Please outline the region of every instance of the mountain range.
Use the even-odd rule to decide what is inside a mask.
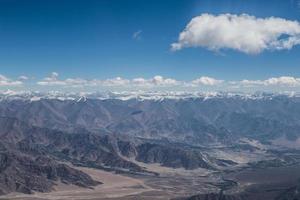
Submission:
[[[73,166],[80,166],[116,172],[121,174],[147,176],[159,176],[159,174],[146,168],[138,163],[157,164],[169,168],[190,170],[203,169],[220,173],[225,171],[229,172],[238,169],[253,167],[285,166],[298,163],[298,157],[281,153],[290,149],[296,151],[300,146],[300,99],[297,95],[267,94],[243,95],[225,94],[193,95],[174,94],[170,97],[160,94],[160,98],[142,98],[138,96],[127,98],[125,94],[120,95],[112,94],[106,98],[100,98],[98,94],[81,95],[67,94],[61,99],[61,94],[54,96],[34,93],[6,94],[2,93],[0,104],[0,194],[7,194],[13,192],[27,193],[52,191],[59,182],[76,185],[82,187],[91,188],[102,183]],[[195,196],[190,199],[237,199],[241,198],[232,198],[232,194],[223,194],[224,198],[209,196]],[[289,189],[281,193],[281,199],[289,199],[293,190],[298,185],[291,185]],[[237,153],[248,156],[237,157]],[[142,94],[147,97],[152,94]]]

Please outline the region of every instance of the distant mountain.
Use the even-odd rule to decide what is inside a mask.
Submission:
[[[86,98],[83,100],[64,100],[44,98],[35,101],[15,99],[3,99],[0,104],[0,116],[7,117],[12,117],[36,126],[59,130],[69,132],[82,132],[86,130],[90,132],[102,134],[113,134],[134,137],[157,139],[166,139],[170,141],[189,143],[198,145],[201,144],[215,144],[219,143],[227,144],[239,138],[244,137],[259,140],[265,142],[279,138],[283,138],[289,141],[294,141],[299,137],[300,123],[300,97],[292,97],[284,95],[270,96],[270,95],[254,97],[240,96],[217,95],[212,97],[182,98],[176,99],[168,98],[164,98],[160,100],[151,100],[128,99],[130,100]]]

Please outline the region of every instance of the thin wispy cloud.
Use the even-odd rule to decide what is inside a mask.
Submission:
[[[5,76],[0,74],[0,86],[19,86],[23,85],[23,81],[21,80],[13,80]]]
[[[60,80],[59,78],[59,74],[56,72],[52,72],[50,76],[46,77],[40,81],[37,82],[37,85],[44,86],[61,86],[70,87],[85,86],[87,82],[87,80],[79,78],[69,78],[64,80]]]
[[[264,18],[258,18],[245,14],[240,15],[226,14],[217,15],[207,14],[203,14],[192,19],[186,27],[180,34],[177,42],[171,44],[171,49],[175,51],[190,47],[199,47],[206,48],[213,51],[218,51],[222,49],[231,49],[248,54],[258,54],[266,50],[277,50],[290,49],[300,44],[300,26],[299,22],[274,17]]]
[[[141,38],[142,30],[139,30],[137,31],[132,34],[132,38],[135,40],[140,40]]]
[[[29,77],[25,76],[26,75],[22,75],[18,77],[18,80],[23,81],[25,81],[29,80]]]

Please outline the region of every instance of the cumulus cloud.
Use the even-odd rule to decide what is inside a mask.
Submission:
[[[213,51],[217,51],[221,49],[231,49],[250,54],[258,54],[265,50],[277,50],[290,49],[296,45],[300,45],[300,24],[296,21],[292,21],[281,18],[272,17],[266,18],[258,18],[245,14],[240,15],[226,14],[217,15],[217,16],[209,14],[203,14],[192,19],[183,31],[180,33],[178,41],[175,43],[171,44],[171,49],[175,51],[188,47],[199,47],[206,48]]]
[[[37,82],[38,85],[43,86],[52,86],[75,87],[132,87],[130,86],[139,87],[159,87],[174,86],[179,84],[179,81],[169,78],[165,78],[161,76],[154,76],[153,78],[147,79],[142,78],[126,79],[119,77],[108,79],[100,80],[102,79],[94,79],[90,80],[79,78],[70,78],[63,80],[59,79],[58,74],[59,73],[53,72],[52,72],[50,76],[45,78],[40,81]]]
[[[102,81],[96,81],[94,82],[98,82],[99,85],[108,86],[125,86],[129,84],[130,82],[130,80],[124,79],[120,77],[116,77],[116,78],[104,80]]]
[[[0,86],[19,86],[23,84],[24,83],[20,80],[14,80],[10,79],[5,76],[0,74]]]
[[[265,84],[268,85],[283,85],[292,86],[296,86],[300,85],[300,78],[291,77],[287,76],[283,76],[281,77],[275,78],[271,78],[264,81]]]
[[[135,78],[130,80],[119,77],[113,79],[109,79],[101,81],[97,81],[99,82],[99,85],[110,86],[126,86],[145,87],[159,87],[172,86],[179,85],[180,83],[180,82],[174,79],[169,78],[165,78],[161,76],[157,75],[152,78],[148,79],[142,78]]]
[[[174,79],[169,78],[165,78],[161,76],[157,75],[158,76],[155,76],[151,79],[147,81],[150,82],[152,84],[162,86],[174,86],[180,84],[180,82]]]
[[[213,86],[218,85],[224,82],[223,80],[218,80],[211,77],[203,76],[199,78],[192,81],[192,84],[195,85],[200,85]]]
[[[264,80],[244,80],[240,81],[240,84],[247,86],[284,86],[291,87],[300,86],[300,78],[297,78],[289,76],[282,76],[280,77],[274,77]]]
[[[120,77],[113,78],[109,79],[92,79],[74,78],[60,79],[57,73],[53,72],[51,75],[37,82],[38,85],[43,86],[52,86],[64,88],[95,88],[93,89],[101,88],[114,89],[112,88],[129,89],[171,89],[169,90],[176,89],[189,90],[189,88],[193,88],[192,90],[202,89],[206,89],[208,88],[222,90],[242,89],[244,88],[256,90],[272,90],[289,88],[292,89],[300,89],[300,78],[289,76],[272,77],[267,79],[261,80],[248,80],[248,79],[233,81],[227,80],[227,81],[218,79],[211,77],[206,76],[202,76],[194,80],[182,81],[170,78],[165,78],[159,75],[153,77],[148,79],[140,77],[139,78],[127,79]],[[0,75],[0,85],[19,85],[24,83],[20,81],[13,81],[7,78]]]
[[[159,87],[174,86],[179,84],[180,82],[174,79],[169,78],[165,78],[161,76],[157,75],[152,78],[148,79],[142,78],[135,78],[130,80],[119,77],[117,77],[112,79],[100,80],[96,80],[92,81],[92,82],[96,83],[92,85],[105,86],[123,86],[127,87],[131,86],[138,87]]]

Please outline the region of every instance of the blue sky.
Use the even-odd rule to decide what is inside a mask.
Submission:
[[[46,77],[51,77],[51,72],[56,72],[62,80],[69,78],[96,79],[111,79],[118,77],[129,79],[140,77],[151,79],[157,75],[183,81],[195,80],[201,77],[212,77],[217,80],[229,81],[248,80],[266,80],[273,77],[300,77],[300,45],[296,44],[289,49],[277,50],[267,48],[258,53],[245,53],[241,49],[223,48],[212,50],[210,46],[202,46],[198,44],[193,44],[176,51],[171,51],[171,44],[178,42],[179,35],[187,26],[192,19],[207,13],[213,17],[227,13],[239,16],[243,14],[263,19],[275,17],[291,21],[300,21],[300,0],[271,0],[267,1],[257,0],[152,0],[89,0],[85,1],[73,0],[0,0],[0,74],[13,81],[22,75],[28,77],[31,84],[41,81]]]

